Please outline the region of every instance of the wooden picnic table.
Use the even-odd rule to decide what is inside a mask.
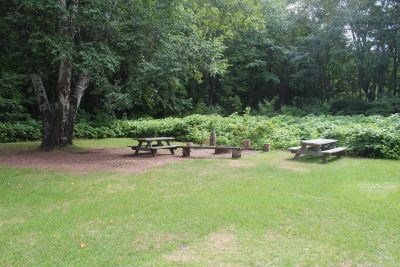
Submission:
[[[333,139],[329,139],[319,138],[321,139],[302,140],[299,147],[292,147],[288,149],[295,154],[294,160],[298,158],[302,155],[308,155],[317,156],[322,158],[325,163],[327,156],[332,155],[340,156],[346,151],[347,147],[336,147],[337,140]]]
[[[129,146],[135,151],[134,155],[138,155],[140,151],[146,151],[150,152],[155,158],[158,149],[169,149],[172,155],[174,155],[174,150],[177,149],[177,146],[169,144],[171,140],[172,141],[176,139],[173,137],[148,137],[146,138],[135,138],[133,139],[138,141],[138,145],[136,146]]]

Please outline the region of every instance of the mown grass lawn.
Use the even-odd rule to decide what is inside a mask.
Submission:
[[[82,175],[27,169],[0,167],[0,266],[23,266],[56,265],[82,266],[105,265],[109,266],[142,265],[152,266],[185,265],[318,265],[349,266],[353,265],[390,266],[399,265],[400,259],[400,161],[345,158],[324,164],[315,159],[291,160],[292,155],[287,152],[276,151],[270,153],[250,155],[239,160],[223,159],[202,160],[198,159],[188,160],[160,167],[142,174],[93,173]],[[102,141],[82,141],[81,145],[89,147],[102,146]],[[108,141],[110,146],[114,142],[122,145],[123,141]]]

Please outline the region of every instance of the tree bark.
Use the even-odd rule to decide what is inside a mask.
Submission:
[[[393,63],[393,95],[396,96],[397,94],[397,82],[398,64],[398,54],[397,49],[394,50]]]
[[[72,145],[73,141],[73,130],[75,122],[77,112],[83,95],[88,85],[89,81],[89,72],[88,70],[84,70],[79,76],[75,86],[74,90],[70,96],[69,103],[69,108],[68,119],[65,132],[66,132],[66,143],[70,145]]]
[[[67,140],[68,130],[68,121],[70,109],[71,78],[71,70],[70,61],[67,59],[63,59],[60,63],[58,79],[57,86],[57,91],[58,95],[55,103],[54,114],[54,138],[56,139],[55,144],[57,146],[64,146],[68,145]]]
[[[53,113],[50,106],[42,80],[41,76],[37,73],[31,73],[31,78],[33,86],[37,98],[40,114],[41,112],[42,126],[42,135],[41,150],[49,150],[53,149],[53,142],[54,144],[53,135],[53,123],[54,119],[53,117]]]

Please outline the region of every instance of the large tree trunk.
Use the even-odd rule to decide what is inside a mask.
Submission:
[[[54,114],[54,131],[55,145],[60,146],[64,146],[68,145],[67,140],[68,132],[72,129],[68,129],[68,121],[70,109],[71,80],[71,68],[69,59],[65,59],[60,62],[58,81],[57,84],[57,91],[58,95],[55,103]]]
[[[41,149],[46,151],[54,149],[58,147],[64,147],[68,145],[72,145],[73,135],[73,131],[76,115],[83,95],[89,83],[89,72],[85,70],[79,76],[77,80],[73,91],[71,93],[71,83],[70,70],[67,68],[64,69],[62,62],[60,69],[61,73],[58,86],[59,94],[53,108],[50,106],[42,80],[40,75],[32,72],[31,77],[35,93],[37,98],[42,120],[42,138]]]

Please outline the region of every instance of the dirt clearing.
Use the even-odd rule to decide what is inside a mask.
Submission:
[[[105,171],[129,173],[139,173],[166,164],[183,160],[221,158],[230,158],[231,154],[214,155],[213,150],[195,150],[191,152],[191,158],[182,158],[182,152],[179,148],[173,156],[168,150],[159,150],[158,154],[155,158],[150,154],[143,153],[138,156],[134,156],[132,150],[128,148],[108,148],[106,149],[84,149],[77,151],[56,150],[51,152],[42,152],[37,150],[25,151],[6,150],[4,149],[0,150],[0,165],[4,166],[8,166],[43,169],[82,173],[97,171]]]

